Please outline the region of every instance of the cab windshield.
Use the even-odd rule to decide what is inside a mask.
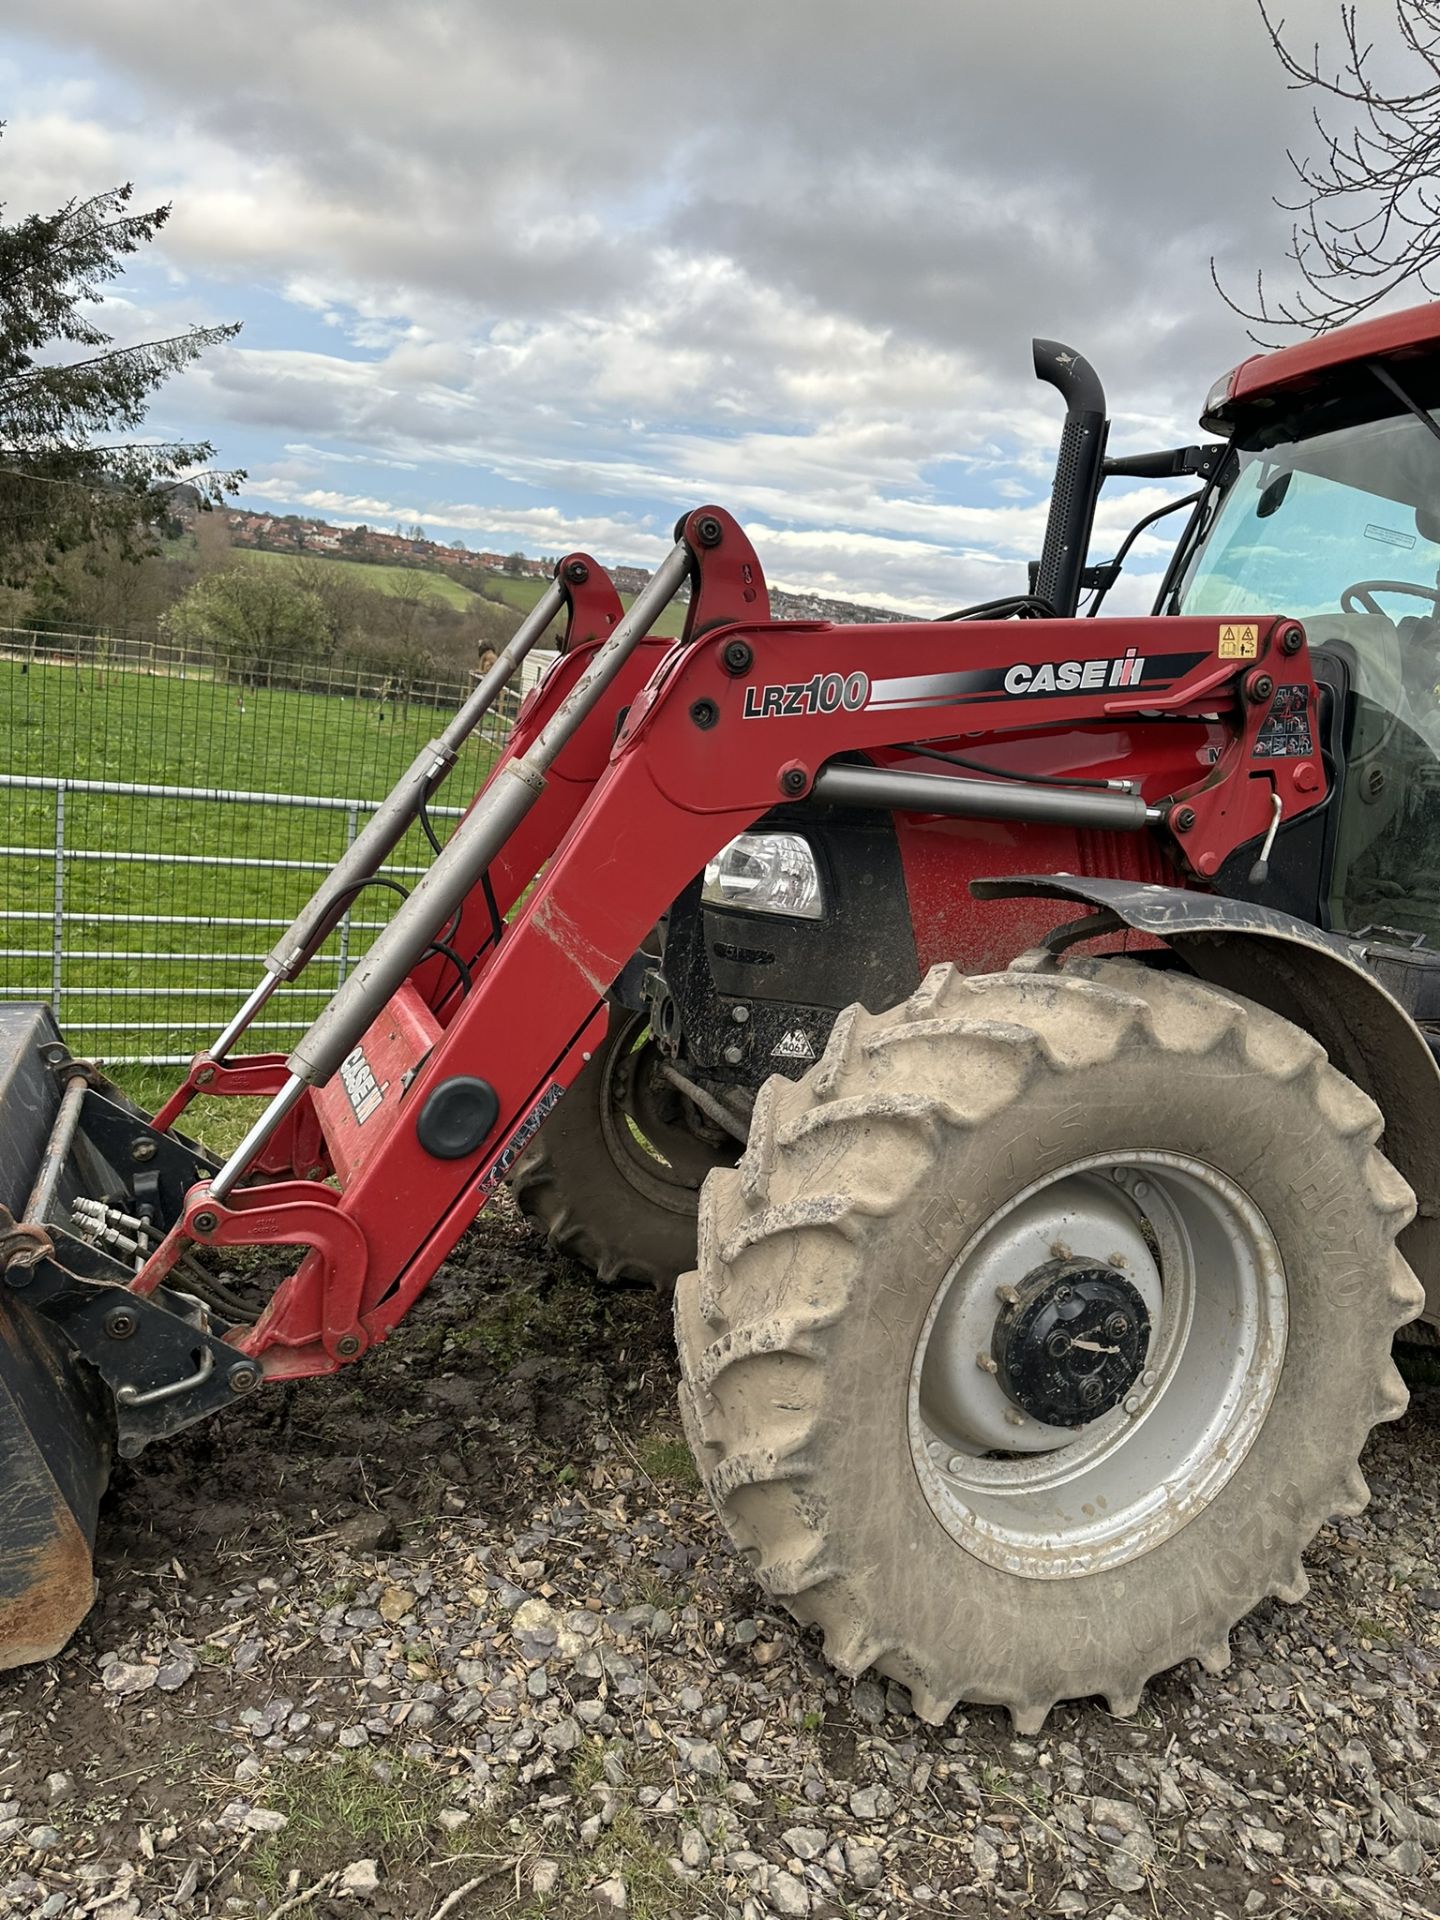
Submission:
[[[1440,567],[1440,439],[1410,413],[1293,438],[1266,434],[1269,445],[1236,447],[1236,471],[1180,581],[1176,611],[1213,616],[1269,611],[1304,616],[1367,609],[1347,606],[1347,589],[1381,580],[1419,589],[1416,594],[1390,593],[1394,614],[1434,614]]]
[[[1288,418],[1274,414],[1236,439],[1226,477],[1168,601],[1172,611],[1210,616],[1292,614],[1304,620],[1312,651],[1337,656],[1349,691],[1343,718],[1343,773],[1327,914],[1332,927],[1351,933],[1383,927],[1440,947],[1440,481],[1440,437],[1361,368],[1355,384]],[[1429,408],[1436,399],[1433,379],[1419,404]]]

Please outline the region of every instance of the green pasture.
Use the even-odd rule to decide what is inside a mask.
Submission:
[[[425,594],[463,612],[477,596],[465,585],[435,570],[370,562],[311,552],[285,553],[259,549],[236,548],[233,553],[239,561],[249,564],[316,567],[342,574],[354,584],[393,596]]]
[[[340,558],[307,552],[289,553],[237,548],[233,551],[239,560],[267,565],[316,567],[337,570],[359,585],[394,596],[425,592],[462,611],[480,595],[464,583],[434,570]],[[484,575],[485,598],[504,602],[523,614],[529,612],[549,583],[543,578],[499,573]],[[680,632],[686,610],[683,603],[672,603],[655,623],[654,632],[672,637]],[[634,596],[622,593],[621,603],[627,610]]]
[[[103,1058],[109,1053],[187,1054],[213,1036],[260,974],[260,960],[346,845],[347,813],[327,808],[70,793],[63,795],[63,841],[68,852],[106,857],[66,859],[63,881],[65,948],[74,955],[63,968],[61,1019],[76,1049]],[[348,695],[242,689],[210,679],[82,665],[0,663],[0,772],[379,801],[448,714],[434,707]],[[0,985],[7,999],[50,996],[57,801],[53,792],[0,787],[0,850],[0,904]],[[304,978],[270,1005],[284,1025],[255,1035],[255,1050],[286,1048],[335,986],[337,934]],[[494,755],[492,743],[472,741],[437,804],[462,804],[475,791]],[[399,897],[372,888],[356,908],[349,953],[362,952]],[[417,828],[398,848],[391,867],[404,885],[431,856]],[[88,1023],[120,1017],[154,1023],[152,1032],[126,1037]],[[283,869],[237,863],[262,859],[296,863]],[[158,922],[160,914],[187,916],[187,925]],[[177,862],[174,855],[202,855],[201,865]],[[103,917],[124,914],[147,916],[132,923]]]

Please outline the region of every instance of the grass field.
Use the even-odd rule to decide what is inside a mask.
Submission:
[[[104,1060],[122,1053],[187,1057],[212,1037],[259,976],[264,955],[367,817],[367,810],[71,792],[62,801],[64,857],[59,878],[64,952],[59,971],[60,1018],[76,1050]],[[378,802],[445,720],[438,708],[354,695],[244,689],[198,674],[0,660],[0,773]],[[57,795],[50,791],[0,786],[0,999],[52,998],[56,976],[53,941],[57,896]],[[286,1050],[321,1006],[338,979],[339,938],[335,935],[302,981],[277,993],[254,1036],[253,1049]],[[334,567],[386,592],[425,590],[459,606],[473,598],[465,587],[437,573],[351,561],[243,552],[247,562]],[[377,888],[355,910],[347,951],[353,962],[399,902]],[[494,755],[494,744],[475,740],[452,775],[449,795],[460,804],[478,787]],[[491,589],[522,613],[540,597],[542,580],[490,575]],[[392,869],[403,884],[428,863],[431,850],[415,829],[396,851]],[[156,1099],[171,1070],[128,1068],[123,1076]],[[686,609],[675,606],[658,630],[675,631]],[[121,1035],[116,1020],[148,1029]]]
[[[381,564],[311,553],[289,554],[261,550],[236,548],[233,555],[242,563],[288,567],[300,565],[333,571],[370,590],[396,596],[421,593],[463,611],[477,596],[466,586],[435,570]]]
[[[423,591],[462,611],[479,596],[468,586],[436,571],[308,554],[292,554],[250,549],[234,549],[238,560],[266,565],[318,567],[339,572],[356,583],[387,594],[402,595]],[[538,577],[491,574],[485,576],[486,598],[502,601],[523,614],[534,606],[549,582]],[[680,632],[686,610],[682,603],[673,603],[658,619],[653,631],[672,637]],[[628,609],[634,596],[622,593],[621,604]]]
[[[261,958],[344,848],[348,824],[345,810],[230,801],[204,802],[69,792],[63,800],[63,843],[72,857],[112,850],[129,857],[66,858],[63,879],[64,964],[61,1020],[77,1049],[102,1057],[119,1051],[187,1055],[214,1034],[259,975]],[[363,698],[244,689],[206,680],[91,667],[0,662],[0,772],[377,801],[447,717],[434,708]],[[6,999],[51,997],[57,796],[52,792],[0,787],[0,926],[0,986]],[[336,982],[336,936],[305,979],[272,1002],[284,1025],[256,1034],[255,1047],[283,1047],[301,1031]],[[465,750],[446,797],[455,805],[469,798],[493,756],[493,745],[477,739]],[[350,953],[361,952],[398,898],[374,889],[356,913]],[[396,876],[429,863],[429,850],[416,829],[396,851]],[[123,1039],[94,1022],[120,1018],[153,1022],[153,1031]],[[236,864],[263,859],[295,863],[286,867]]]

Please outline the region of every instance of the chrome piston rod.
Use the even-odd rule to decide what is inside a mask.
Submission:
[[[451,770],[461,749],[566,602],[559,582],[553,580],[439,737],[429,741],[265,959],[265,973],[209,1050],[212,1058],[223,1061],[280,983],[298,975],[347,910],[359,885],[375,873],[419,815],[420,808]]]
[[[544,790],[546,772],[688,576],[691,562],[685,545],[679,542],[659,565],[651,579],[529,749],[494,777],[429,869],[288,1058],[289,1078],[210,1184],[211,1196],[223,1200],[309,1086],[326,1082],[359,1041],[440,930],[454,914]]]

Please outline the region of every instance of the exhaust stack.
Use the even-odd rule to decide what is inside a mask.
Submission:
[[[1077,612],[1090,536],[1101,483],[1108,427],[1102,383],[1085,357],[1059,342],[1037,338],[1032,341],[1036,377],[1053,386],[1066,398],[1067,410],[1061,438],[1043,549],[1036,573],[1034,593],[1050,605],[1059,617],[1070,618]]]

